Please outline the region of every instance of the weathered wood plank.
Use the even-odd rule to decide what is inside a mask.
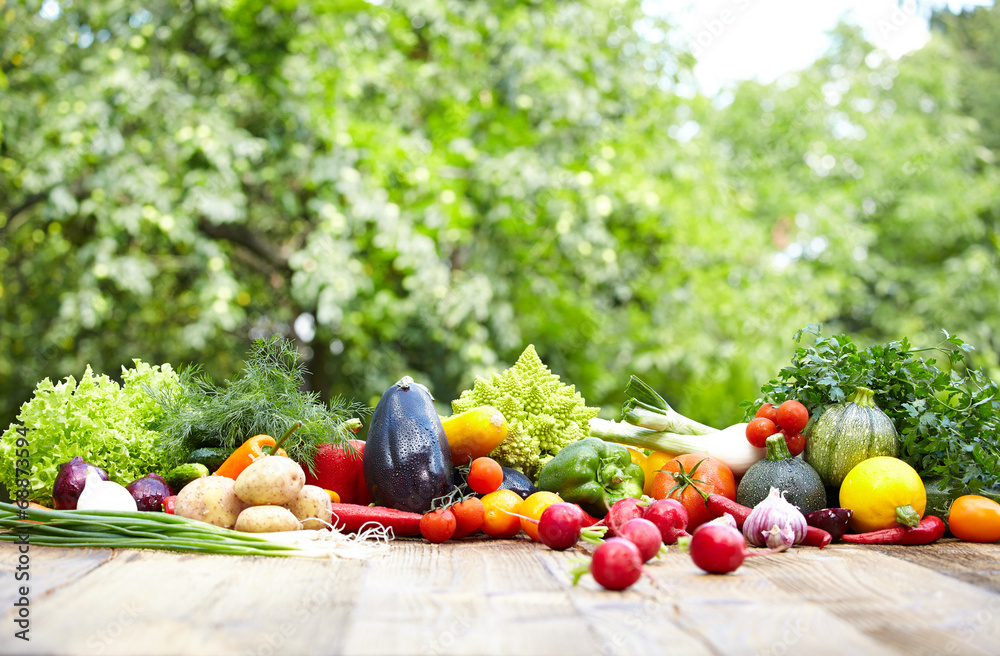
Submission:
[[[113,557],[114,552],[109,549],[54,549],[29,545],[26,557],[26,567],[29,578],[26,583],[15,578],[22,554],[17,545],[3,542],[0,546],[0,574],[4,583],[0,586],[0,614],[8,612],[15,600],[21,585],[28,585],[31,602],[43,598],[54,590],[78,579],[107,562]]]
[[[869,546],[868,548],[893,557],[911,562],[954,577],[960,580],[1000,593],[1000,561],[995,544],[979,544],[964,542],[952,538],[942,540],[931,545],[919,546]]]
[[[195,555],[121,549],[115,558],[104,566],[32,604],[32,641],[23,654],[273,654],[301,652],[300,645],[322,645],[329,635],[343,634],[361,584],[364,564],[355,560],[316,561],[303,559]]]
[[[781,560],[763,559],[750,565],[761,570],[775,586],[798,595],[802,601],[820,604],[830,612],[881,644],[907,654],[930,654],[951,653],[994,654],[1000,639],[1000,595],[962,582],[927,568],[859,546],[838,545],[824,550],[794,550]],[[983,611],[997,620],[988,625],[975,619]],[[963,633],[960,642],[955,633],[960,627]]]
[[[32,642],[10,648],[10,631],[0,637],[0,652],[34,654],[369,654],[597,654],[615,656],[684,652],[693,656],[723,654],[993,654],[1000,643],[1000,594],[935,571],[938,558],[907,551],[905,559],[865,547],[839,545],[822,550],[802,548],[772,557],[753,559],[732,575],[714,576],[701,573],[683,553],[671,552],[648,567],[650,575],[625,593],[604,592],[587,576],[574,588],[569,573],[582,551],[556,552],[523,539],[502,541],[485,539],[433,545],[419,540],[399,540],[371,560],[321,560],[203,556],[134,550],[104,551],[32,548],[32,576],[49,577],[48,593],[32,599]],[[967,572],[990,571],[1000,554],[998,545],[973,545],[962,555]],[[0,553],[0,576],[10,582],[13,561],[9,550]],[[0,588],[9,597],[9,584]]]

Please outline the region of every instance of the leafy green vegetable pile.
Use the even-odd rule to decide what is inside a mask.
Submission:
[[[827,405],[842,402],[858,385],[873,389],[876,404],[893,420],[900,437],[900,456],[924,476],[960,481],[973,491],[1000,485],[1000,396],[997,384],[984,370],[967,367],[965,355],[975,349],[958,338],[945,332],[945,339],[937,346],[914,349],[906,339],[859,349],[845,334],[824,338],[818,325],[811,324],[795,334],[795,342],[801,342],[804,334],[815,336],[814,344],[797,348],[790,365],[781,370],[778,377],[762,386],[763,398],[744,403],[748,419],[764,401],[777,402],[794,398],[806,404],[815,420]],[[949,362],[946,370],[939,369],[934,359],[923,359],[920,353],[942,354]]]
[[[326,442],[341,444],[354,435],[352,429],[360,425],[355,417],[368,411],[363,406],[337,397],[325,405],[316,393],[303,391],[305,369],[294,343],[280,336],[255,341],[245,362],[242,376],[219,386],[195,369],[186,369],[181,373],[179,386],[174,390],[164,390],[154,395],[165,411],[156,426],[160,434],[160,448],[171,467],[183,463],[192,450],[202,447],[222,447],[232,451],[253,435],[264,434],[279,438],[299,420],[302,424],[283,445],[289,457],[311,468],[318,444]]]
[[[75,456],[81,456],[89,463],[103,467],[113,481],[125,484],[148,473],[165,471],[166,455],[156,448],[157,433],[152,429],[164,412],[146,391],[153,390],[168,394],[180,389],[178,376],[168,364],[153,366],[135,359],[133,369],[122,368],[122,385],[104,375],[95,375],[89,365],[78,383],[72,375],[55,385],[47,378],[38,383],[33,398],[23,405],[17,418],[20,424],[11,424],[0,438],[0,482],[9,490],[18,489],[15,453],[15,445],[21,429],[26,432],[30,453],[29,500],[51,505],[53,486],[59,465]]]

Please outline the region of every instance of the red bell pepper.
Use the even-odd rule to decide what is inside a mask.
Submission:
[[[314,474],[305,466],[306,484],[315,485],[335,492],[339,495],[341,503],[350,504],[367,505],[373,502],[363,473],[363,454],[366,443],[357,439],[348,441],[354,448],[354,452],[343,446],[326,443],[319,445],[314,462]]]
[[[169,514],[175,514],[175,504],[177,495],[171,495],[163,498],[162,503],[162,512]]]

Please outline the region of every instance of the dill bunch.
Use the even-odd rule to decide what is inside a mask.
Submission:
[[[294,344],[280,335],[269,339],[258,339],[252,346],[241,376],[218,386],[196,367],[180,372],[180,388],[164,391],[148,390],[165,410],[163,416],[154,428],[160,435],[158,446],[174,464],[182,464],[194,449],[211,446],[234,450],[247,439],[257,434],[266,434],[278,439],[299,420],[303,424],[282,444],[288,456],[313,470],[313,462],[319,443],[344,444],[360,426],[358,416],[366,416],[370,411],[367,407],[339,396],[324,405],[317,393],[303,391],[306,369]]]

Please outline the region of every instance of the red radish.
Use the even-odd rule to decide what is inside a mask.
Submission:
[[[618,536],[618,530],[629,520],[643,517],[644,509],[639,503],[639,499],[631,498],[626,498],[620,500],[613,504],[604,520],[604,522],[608,529],[607,534],[611,536]]]
[[[685,530],[689,519],[687,511],[680,502],[672,498],[666,498],[649,503],[641,517],[650,521],[659,529],[663,543],[669,545],[675,544],[680,537],[689,535]]]
[[[739,568],[747,557],[763,556],[782,552],[791,546],[791,542],[770,549],[751,552],[747,548],[747,544],[743,534],[728,521],[719,523],[715,520],[702,525],[696,529],[688,542],[687,548],[695,564],[706,572],[723,574],[731,572]]]
[[[635,518],[625,523],[619,530],[619,536],[635,544],[638,548],[643,562],[647,562],[656,556],[662,547],[662,540],[659,528],[649,520],[641,518]]]
[[[614,590],[622,590],[632,585],[642,576],[642,559],[638,547],[628,540],[621,538],[608,538],[594,551],[590,566],[590,572],[599,585],[607,589]]]
[[[693,532],[689,546],[689,552],[695,564],[704,571],[711,573],[729,573],[739,568],[749,554],[744,536],[736,529],[726,525],[709,523],[701,526]]]
[[[581,530],[587,521],[584,511],[576,504],[565,502],[559,502],[545,508],[538,520],[538,534],[542,543],[554,550],[565,550],[576,544],[580,540]]]

